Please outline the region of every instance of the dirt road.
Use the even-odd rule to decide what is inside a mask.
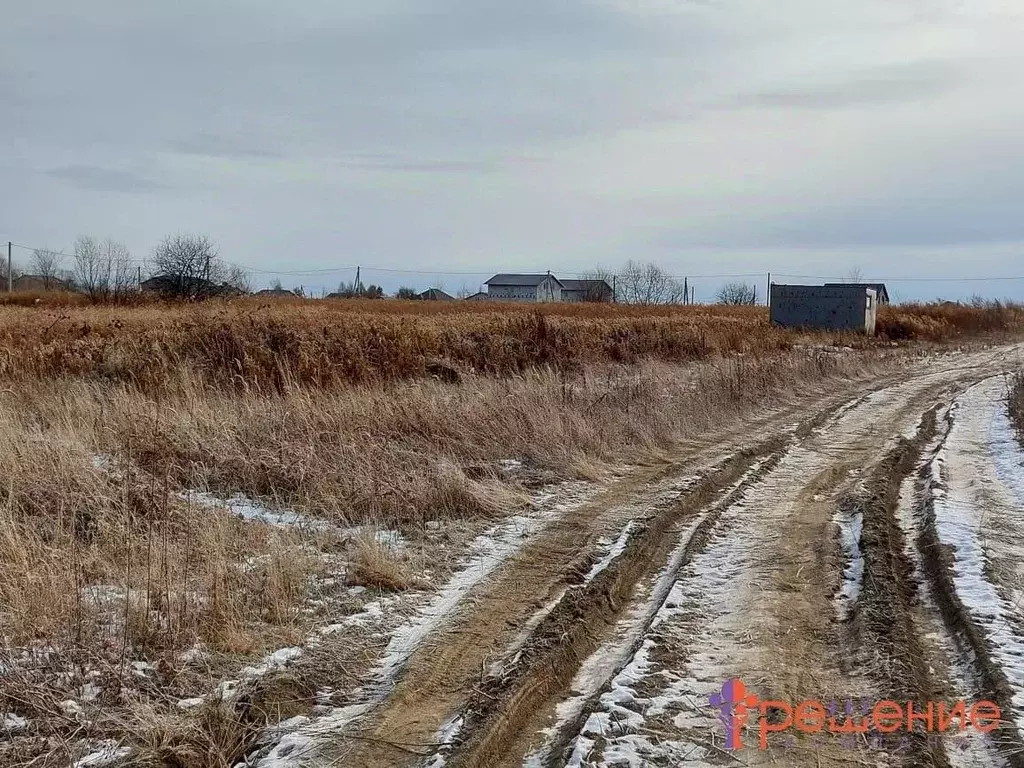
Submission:
[[[670,461],[632,476],[531,531],[514,554],[487,574],[401,660],[401,669],[369,688],[312,752],[279,753],[264,765],[601,766],[758,764],[801,765],[1020,765],[1024,739],[1024,576],[1019,565],[1024,546],[1024,456],[1005,415],[1003,374],[1020,364],[1017,347],[926,360],[895,378],[789,403],[737,429],[682,448]],[[923,717],[908,731],[886,735],[786,730],[782,704],[766,711],[778,731],[763,750],[758,748],[757,716],[750,716],[742,751],[727,750],[725,726],[708,700],[736,677],[761,701],[820,701],[839,730],[852,728],[876,700],[914,703],[992,700],[1005,715],[995,730],[927,734]]]

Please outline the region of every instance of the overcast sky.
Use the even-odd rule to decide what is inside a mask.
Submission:
[[[121,239],[142,259],[167,232],[206,232],[229,260],[272,272],[363,265],[366,281],[472,288],[495,271],[580,272],[598,264],[615,268],[630,258],[656,262],[677,275],[764,273],[841,277],[858,267],[866,278],[1024,276],[1024,5],[1014,0],[693,0],[359,0],[55,1],[5,4],[0,62],[0,238],[29,246],[69,249],[79,233]],[[974,283],[890,282],[901,298],[983,294],[1024,298],[1024,280]],[[348,273],[281,277],[285,283],[332,287]],[[381,267],[457,273],[438,277],[375,273]],[[698,282],[698,293],[713,291],[710,278]]]

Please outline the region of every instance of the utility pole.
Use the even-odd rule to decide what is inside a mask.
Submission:
[[[696,303],[695,302],[695,286],[691,286],[690,303],[691,305]]]
[[[685,305],[689,304],[689,292],[688,277],[684,277],[684,281],[683,304]]]
[[[141,265],[137,266],[137,286],[140,291],[141,289]]]
[[[612,286],[613,290],[612,295],[612,302],[617,304],[617,275],[612,275],[613,280],[613,284]]]
[[[8,245],[8,252],[7,275],[7,292],[11,293],[13,289],[12,262],[12,244],[9,240]]]
[[[355,278],[355,282],[353,286],[353,292],[355,296],[359,296],[361,292],[360,289],[360,273],[361,267],[357,265],[357,270]]]
[[[767,274],[766,293],[766,306],[770,306],[771,290],[771,275],[770,270]]]

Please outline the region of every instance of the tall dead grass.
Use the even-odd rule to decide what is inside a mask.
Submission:
[[[708,306],[640,308],[611,305],[548,305],[383,301],[261,301],[244,299],[192,305],[155,304],[135,307],[0,307],[0,377],[7,380],[80,378],[128,384],[155,397],[180,393],[183,382],[234,392],[280,393],[305,388],[323,389],[356,383],[386,383],[433,376],[450,382],[469,372],[508,376],[543,366],[572,371],[586,365],[610,362],[632,364],[645,359],[688,363],[731,354],[775,354],[804,343],[869,346],[879,341],[852,334],[809,334],[771,327],[765,308]],[[1007,305],[972,307],[944,305],[884,308],[879,323],[880,340],[956,340],[981,334],[1012,333],[1024,327],[1024,311]]]

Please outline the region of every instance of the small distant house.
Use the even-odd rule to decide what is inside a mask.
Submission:
[[[855,284],[833,284],[820,286],[806,285],[785,285],[772,283],[770,287],[770,317],[772,324],[785,327],[830,330],[848,330],[874,334],[878,301],[875,289]]]
[[[478,292],[468,296],[463,300],[470,301],[482,301],[487,300],[490,298],[487,292]]]
[[[877,301],[879,305],[888,305],[890,302],[889,294],[884,283],[825,283],[825,287],[830,287],[848,285],[855,286],[859,288],[871,289],[875,291]]]
[[[25,274],[13,279],[12,284],[12,290],[16,292],[68,291],[74,290],[73,284],[70,281],[52,276]],[[3,286],[6,287],[6,281]]]
[[[238,296],[245,295],[245,291],[226,283],[218,283],[202,278],[183,275],[171,275],[163,274],[151,277],[139,284],[141,291],[148,293],[154,293],[173,298],[192,298]]]
[[[280,287],[275,288],[262,289],[254,294],[259,297],[280,298],[295,297],[298,295],[293,291]]]
[[[417,294],[417,298],[422,300],[443,301],[453,301],[455,298],[442,290],[437,288],[431,288]]]
[[[577,280],[567,279],[562,279],[561,300],[565,302],[612,302],[614,295],[612,286],[602,279],[581,279]]]
[[[562,282],[549,273],[544,274],[497,274],[486,282],[488,299],[495,300],[545,302],[556,302],[561,300]]]

